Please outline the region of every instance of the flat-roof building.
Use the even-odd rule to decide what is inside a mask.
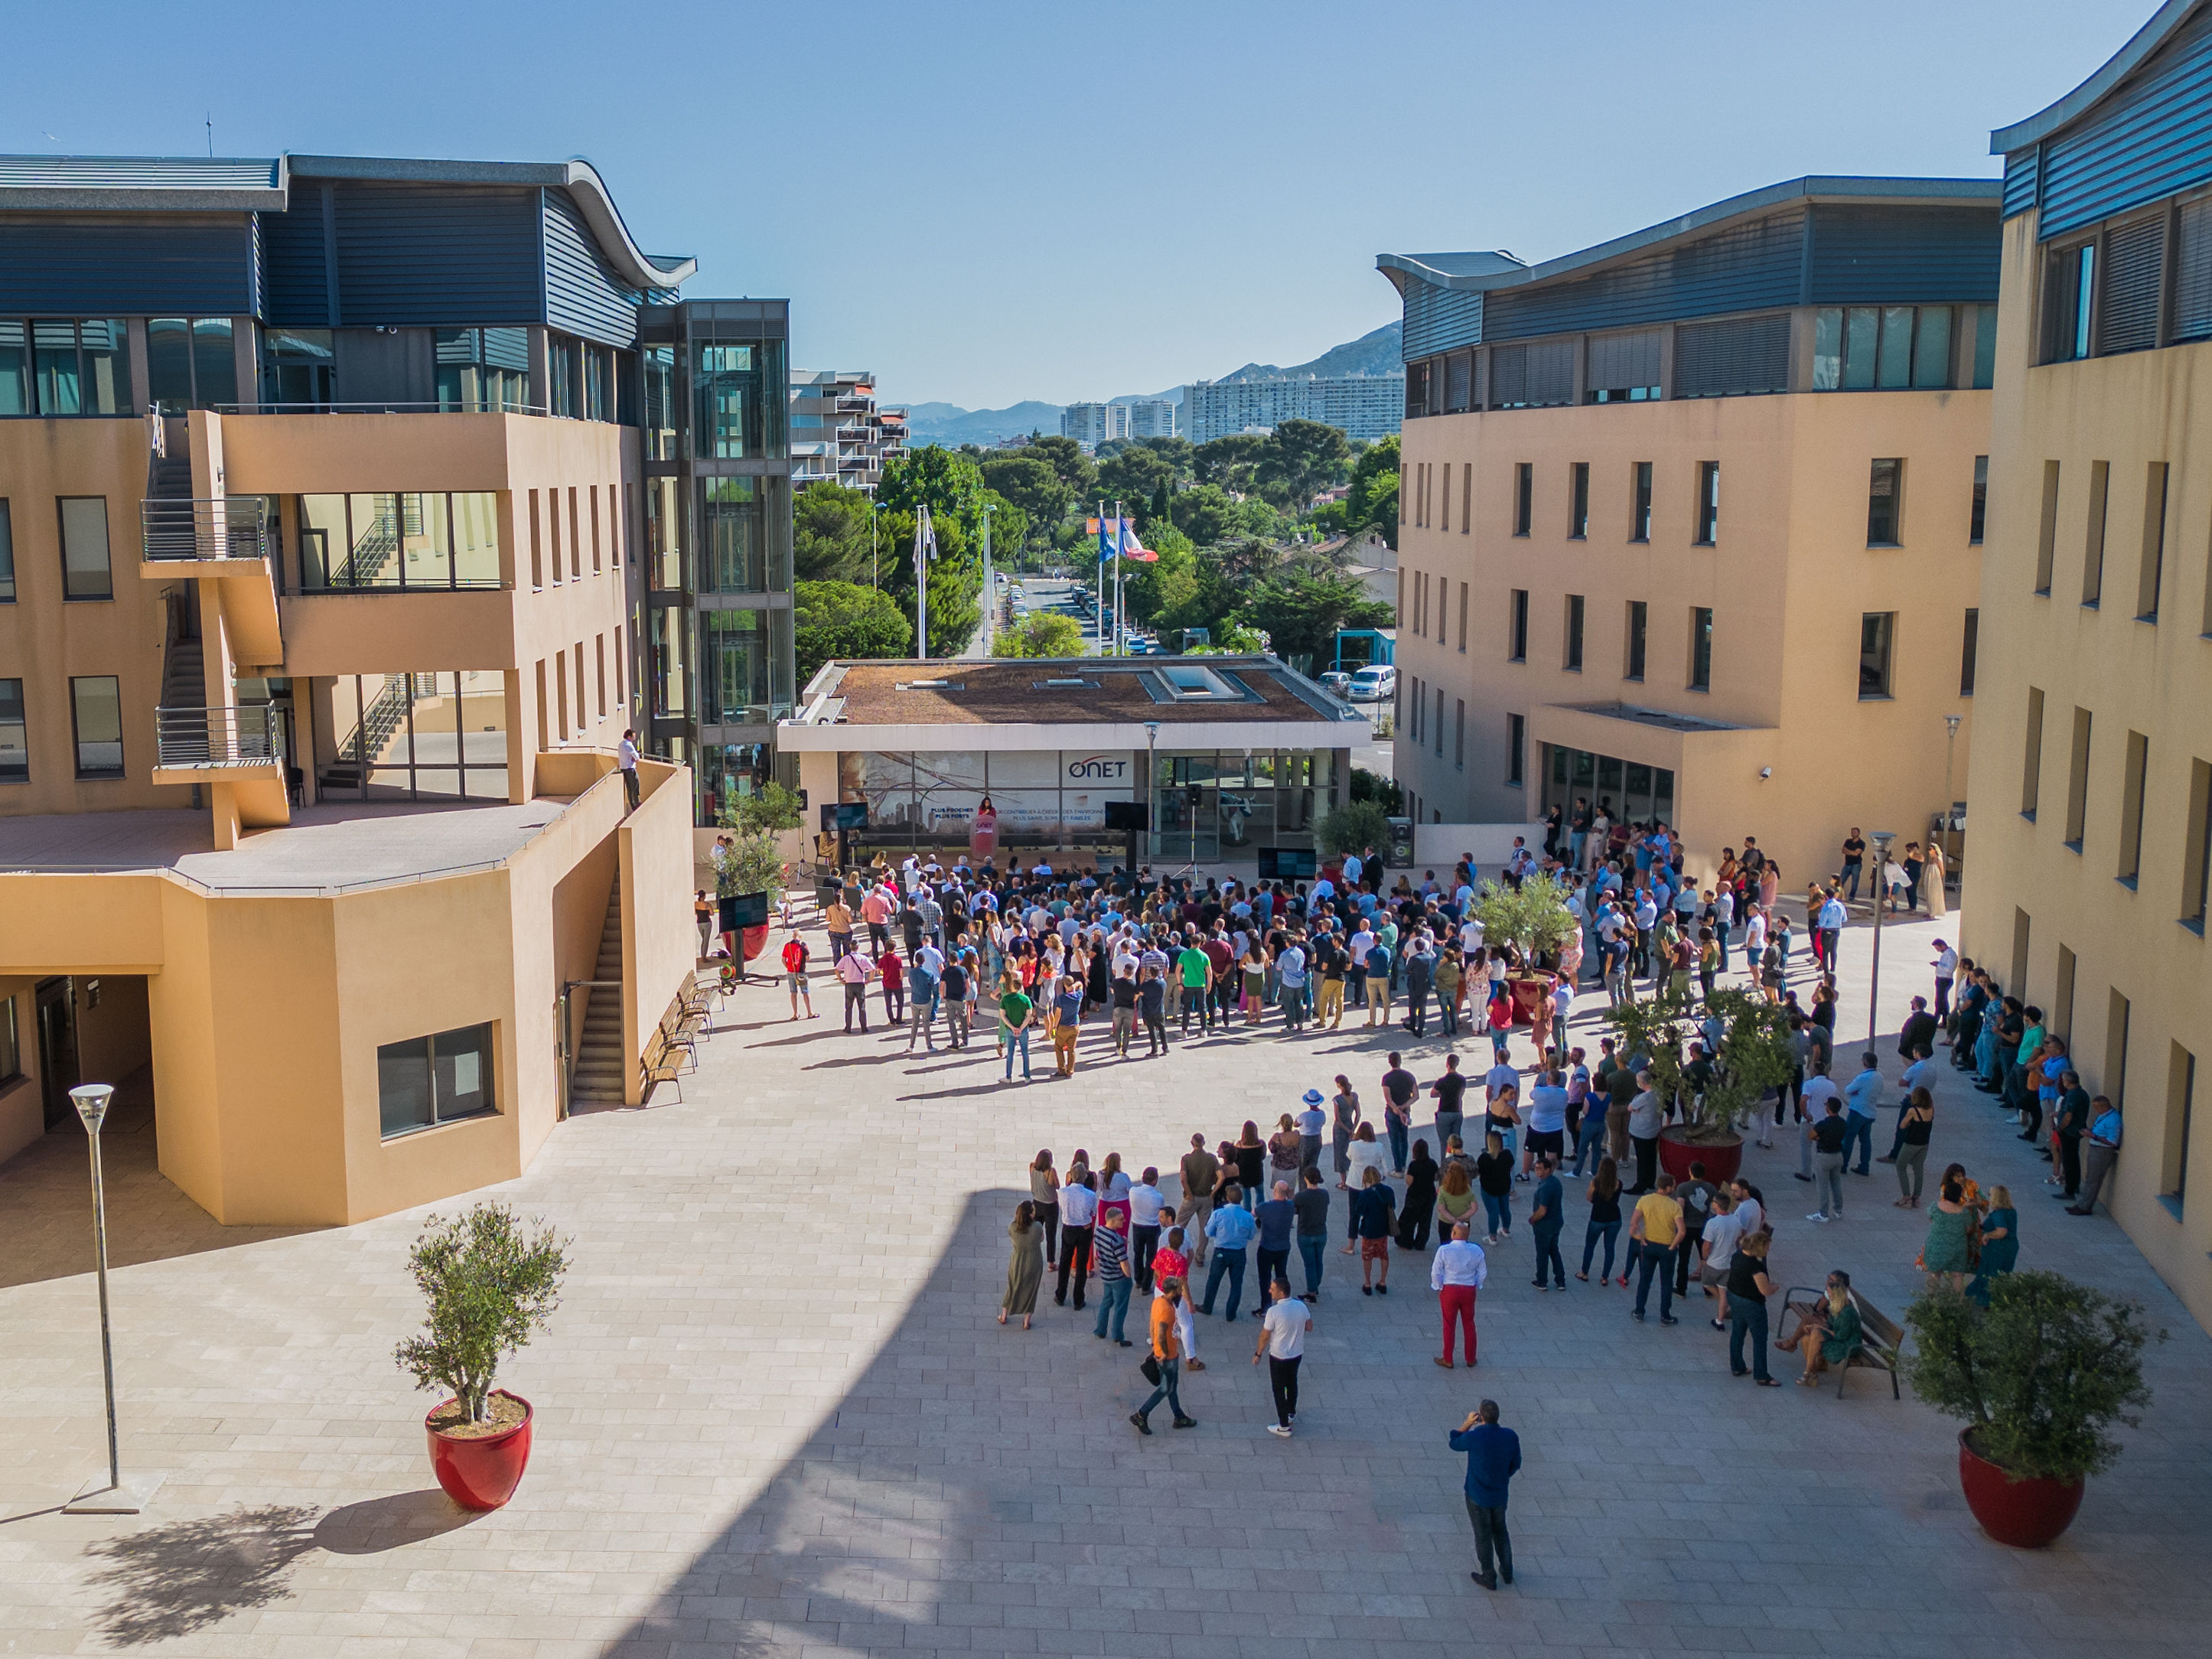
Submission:
[[[1854,823],[1923,839],[1967,775],[1998,247],[1996,181],[1811,177],[1771,186],[1536,266],[1498,252],[1382,255],[1377,264],[1402,295],[1407,368],[1401,466],[1396,775],[1422,822],[1528,822],[1583,797],[1633,817],[1668,819],[1704,860],[1753,834],[1795,886],[1837,872],[1840,843]]]
[[[1183,387],[1179,418],[1182,434],[1196,445],[1253,429],[1270,429],[1291,419],[1310,420],[1337,427],[1351,439],[1373,441],[1399,431],[1404,406],[1405,378],[1395,374],[1333,377],[1290,376],[1194,382]]]

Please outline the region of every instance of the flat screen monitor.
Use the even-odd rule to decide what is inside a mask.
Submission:
[[[1105,826],[1109,830],[1144,831],[1149,830],[1149,806],[1146,802],[1109,800],[1104,803]]]
[[[1313,878],[1318,872],[1317,854],[1311,849],[1262,848],[1258,852],[1259,876],[1261,880],[1305,880]]]

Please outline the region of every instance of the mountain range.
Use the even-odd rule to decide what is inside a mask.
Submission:
[[[922,403],[909,407],[909,428],[915,441],[956,446],[965,443],[986,445],[1030,432],[1058,433],[1062,404],[1031,399],[998,410],[970,410],[944,402]],[[1334,346],[1310,361],[1285,368],[1251,362],[1215,380],[1230,380],[1304,376],[1328,377],[1395,373],[1401,368],[1401,325],[1395,320],[1357,339]],[[1121,404],[1157,400],[1181,403],[1182,386],[1178,385],[1155,393],[1120,394],[1106,401]]]

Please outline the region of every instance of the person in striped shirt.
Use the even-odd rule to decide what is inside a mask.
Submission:
[[[1110,1320],[1111,1340],[1124,1348],[1132,1346],[1123,1333],[1132,1289],[1128,1258],[1128,1211],[1125,1206],[1105,1210],[1099,1219],[1095,1236],[1096,1267],[1099,1282],[1099,1301],[1094,1335],[1103,1340],[1109,1337]]]

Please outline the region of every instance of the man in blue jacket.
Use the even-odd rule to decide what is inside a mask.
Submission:
[[[1470,1577],[1487,1589],[1496,1590],[1500,1576],[1507,1585],[1513,1583],[1512,1557],[1505,1513],[1510,1478],[1522,1465],[1517,1434],[1498,1424],[1499,1408],[1494,1401],[1485,1399],[1449,1437],[1450,1450],[1466,1454],[1465,1500],[1474,1532],[1480,1568]]]

